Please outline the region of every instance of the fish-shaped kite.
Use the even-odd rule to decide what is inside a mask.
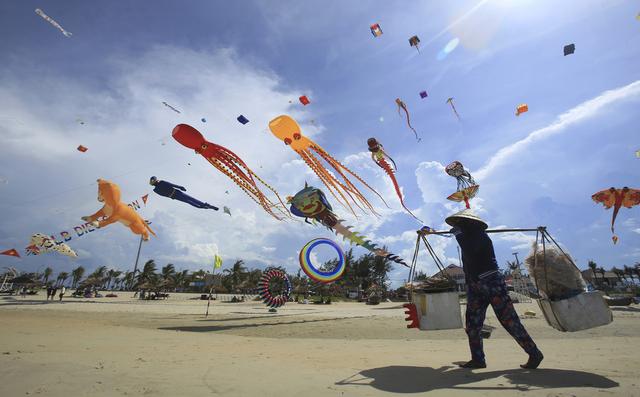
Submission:
[[[622,206],[629,208],[640,204],[640,190],[624,187],[621,189],[617,189],[611,186],[611,188],[600,191],[592,195],[592,198],[595,202],[604,204],[605,209],[614,208],[611,224],[611,230],[613,234],[612,239],[615,245],[619,238],[615,235],[614,228],[615,221],[619,210]]]
[[[383,257],[393,262],[408,266],[403,259],[379,247],[356,232],[351,231],[351,226],[346,226],[338,219],[325,195],[321,190],[309,185],[305,184],[305,188],[296,193],[295,196],[286,198],[291,205],[290,210],[293,215],[300,217],[305,218],[305,222],[311,224],[308,220],[310,218],[320,223],[353,244],[358,245],[368,250],[375,255]]]
[[[63,33],[68,38],[72,36],[71,32],[67,31],[56,21],[43,12],[40,8],[35,8],[35,13],[40,16]]]

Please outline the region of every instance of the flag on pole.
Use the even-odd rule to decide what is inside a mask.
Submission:
[[[222,260],[220,256],[216,255],[215,254],[214,265],[214,269],[217,269],[221,267],[222,265]]]

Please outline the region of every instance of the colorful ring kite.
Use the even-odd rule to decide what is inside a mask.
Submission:
[[[344,254],[341,248],[334,241],[324,238],[318,238],[307,242],[300,252],[299,259],[301,268],[307,275],[309,277],[315,281],[323,283],[330,283],[340,278],[343,274],[346,268],[346,264],[344,258]],[[312,264],[310,256],[312,250],[320,244],[325,244],[329,245],[335,249],[338,255],[338,265],[331,271],[326,272],[319,270]]]
[[[258,285],[258,292],[263,302],[268,306],[272,308],[277,308],[283,306],[288,300],[291,293],[291,283],[284,271],[277,269],[266,269],[263,273]],[[280,295],[273,295],[270,286],[270,282],[272,278],[281,279],[284,283],[284,289]]]

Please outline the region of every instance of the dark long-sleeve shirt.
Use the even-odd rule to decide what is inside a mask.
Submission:
[[[478,281],[478,276],[489,271],[498,270],[498,267],[492,242],[487,233],[483,230],[477,228],[475,229],[462,229],[462,233],[455,236],[461,248],[462,254],[463,269],[467,280],[474,281]]]
[[[168,197],[172,197],[175,189],[186,191],[184,187],[167,182],[168,181],[158,180],[153,190],[153,191],[162,196]]]

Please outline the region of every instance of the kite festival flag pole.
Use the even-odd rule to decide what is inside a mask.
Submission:
[[[216,268],[214,267],[212,275],[212,285],[211,285],[208,297],[207,307],[205,317],[206,319],[208,316],[209,310],[211,298],[212,298],[212,294],[214,286],[215,274],[215,270]]]
[[[205,317],[206,319],[208,316],[209,308],[215,283],[215,270],[220,267],[221,267],[222,263],[222,262],[221,258],[217,255],[215,255],[213,270],[212,275],[212,282],[209,293],[207,307]]]
[[[141,246],[143,241],[143,236],[141,235],[138,249],[137,253],[134,267],[133,276],[131,282],[133,284],[136,274],[138,265],[139,258],[141,250]],[[128,286],[131,288],[133,285]]]

